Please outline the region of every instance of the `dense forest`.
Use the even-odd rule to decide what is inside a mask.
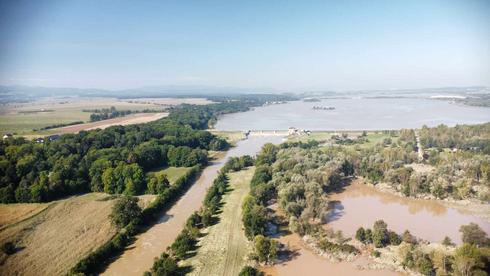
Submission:
[[[229,146],[226,141],[204,130],[220,114],[247,110],[251,107],[261,105],[272,99],[291,99],[287,96],[251,95],[213,99],[219,103],[201,106],[185,105],[171,108],[169,117],[145,124],[125,126],[115,126],[102,130],[81,131],[77,134],[65,134],[56,139],[45,139],[45,143],[38,143],[21,138],[11,138],[0,141],[0,203],[49,201],[68,195],[93,191],[132,195],[150,192],[147,185],[146,172],[157,167],[207,165],[207,150],[224,150]]]

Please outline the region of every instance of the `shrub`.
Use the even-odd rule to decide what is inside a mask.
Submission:
[[[5,254],[10,255],[14,254],[16,251],[16,247],[14,243],[12,242],[4,242],[6,243],[2,244],[1,249]]]
[[[250,266],[246,266],[240,271],[239,276],[263,276],[264,274],[255,268]]]

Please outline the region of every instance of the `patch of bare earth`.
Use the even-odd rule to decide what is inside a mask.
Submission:
[[[60,134],[73,133],[77,133],[82,130],[103,129],[111,126],[120,125],[127,125],[145,123],[157,120],[168,116],[168,113],[139,113],[135,114],[101,121],[100,121],[70,126],[59,128],[52,130],[56,133]]]
[[[16,245],[19,251],[9,256],[3,254],[0,258],[0,275],[64,275],[82,258],[106,242],[116,233],[116,229],[112,226],[109,217],[115,198],[101,193],[92,193],[53,202],[41,212],[29,218],[7,227],[0,231],[0,244],[12,240]],[[23,209],[35,209],[35,207],[21,207]],[[23,204],[27,206],[31,204]]]

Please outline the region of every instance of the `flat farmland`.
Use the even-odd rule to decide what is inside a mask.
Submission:
[[[66,275],[71,267],[90,252],[96,249],[109,240],[116,232],[109,219],[109,215],[117,197],[101,193],[91,193],[72,197],[48,203],[0,204],[0,244],[7,242],[14,242],[19,251],[9,256],[0,251],[0,275]],[[140,200],[139,204],[143,209],[155,198],[154,194],[139,196]]]
[[[0,106],[0,134],[9,133],[14,133],[20,135],[43,135],[57,133],[52,130],[41,132],[35,132],[34,129],[39,129],[43,127],[59,124],[66,124],[78,121],[89,122],[91,112],[83,112],[84,109],[98,109],[114,107],[119,110],[125,110],[140,111],[145,109],[158,110],[165,110],[166,108],[184,103],[193,104],[207,104],[212,102],[202,98],[184,98],[130,99],[104,98],[98,97],[88,98],[84,98],[52,97],[54,98],[44,98],[37,101],[26,103],[17,103],[5,104]]]

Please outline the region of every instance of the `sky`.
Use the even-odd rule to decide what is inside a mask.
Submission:
[[[330,1],[183,1],[136,1],[82,0],[51,1],[0,0],[0,84],[57,87],[120,89],[166,85],[237,87],[251,89],[273,89],[282,91],[388,89],[482,85],[490,86],[490,0]]]

